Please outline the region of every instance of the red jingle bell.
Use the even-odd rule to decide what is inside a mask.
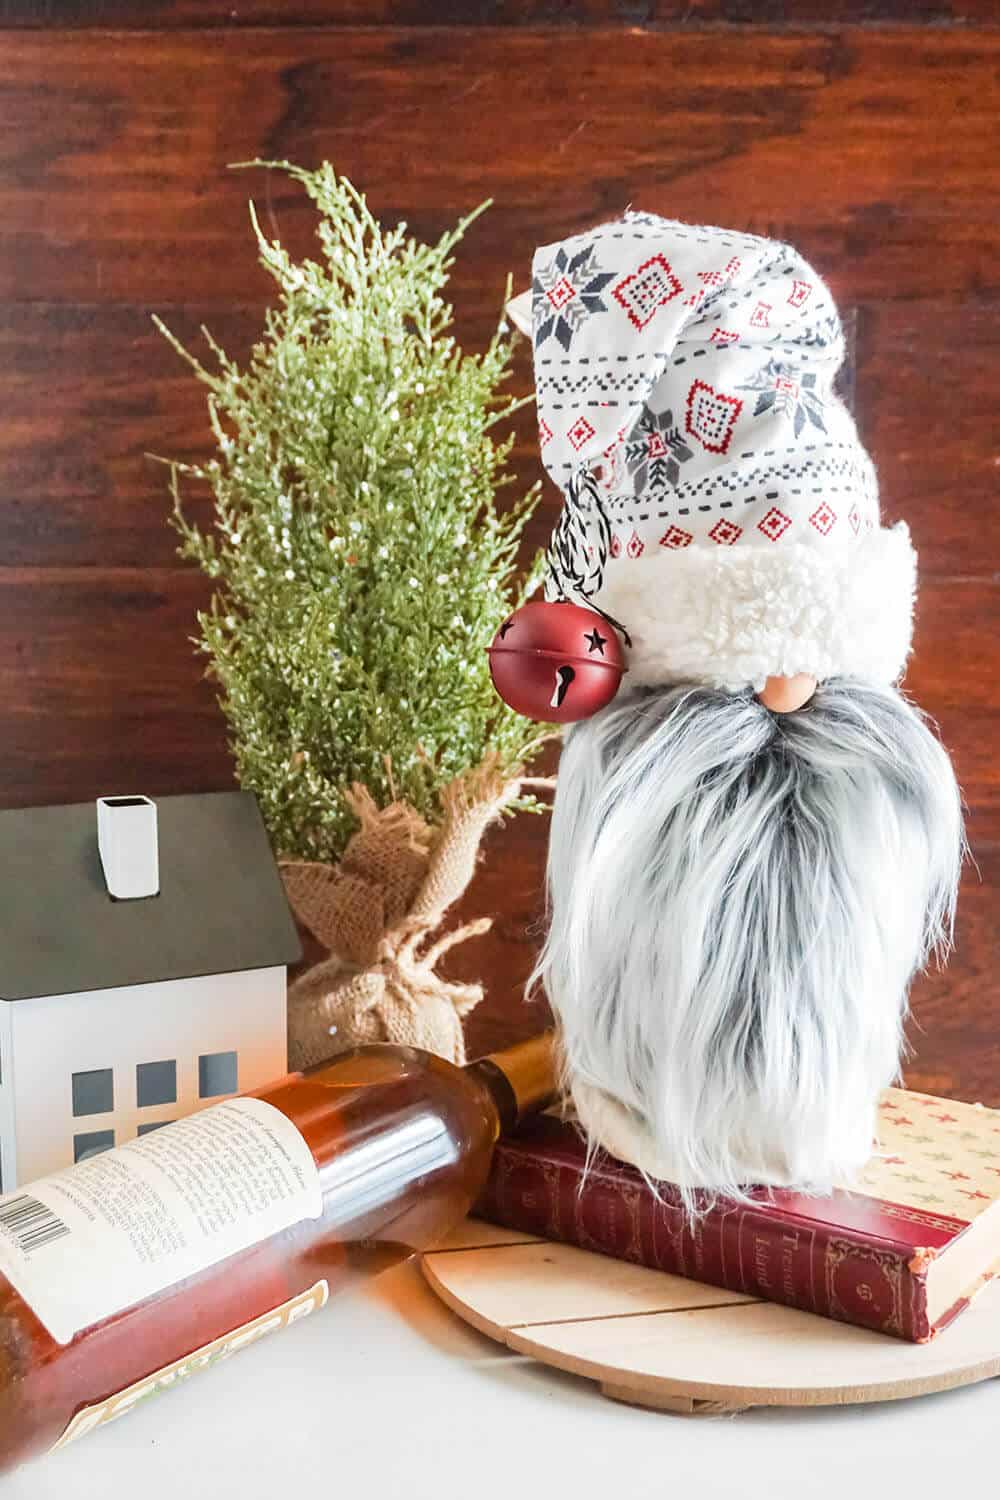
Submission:
[[[569,602],[548,602],[537,600],[526,603],[503,623],[488,650],[491,674],[495,688],[506,704],[525,717],[550,723],[570,723],[590,717],[613,700],[626,669],[623,648],[615,629],[598,613]]]

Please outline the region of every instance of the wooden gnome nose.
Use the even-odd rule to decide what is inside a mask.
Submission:
[[[797,674],[790,676],[769,676],[758,696],[762,704],[773,712],[780,713],[790,713],[803,706],[813,695],[817,686],[816,678],[807,674]]]

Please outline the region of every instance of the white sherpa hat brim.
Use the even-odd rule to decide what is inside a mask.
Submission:
[[[836,553],[798,542],[774,548],[689,547],[610,564],[599,593],[589,601],[611,618],[623,621],[633,641],[628,656],[630,686],[689,679],[722,689],[762,688],[768,676],[807,673],[821,680],[843,675],[892,684],[901,676],[911,647],[916,583],[916,556],[906,524],[901,522],[890,528],[876,528]]]

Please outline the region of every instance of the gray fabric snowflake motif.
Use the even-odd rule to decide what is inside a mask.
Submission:
[[[772,410],[792,419],[794,436],[799,436],[808,420],[815,427],[825,433],[826,429],[823,417],[823,402],[815,392],[816,372],[802,374],[797,367],[771,360],[754,374],[754,378],[736,389],[759,392],[752,415],[758,416]]]
[[[568,352],[574,335],[589,315],[610,310],[600,295],[616,273],[602,271],[596,263],[596,250],[591,244],[570,257],[561,246],[552,261],[538,272],[533,281],[533,319],[535,348],[541,346],[548,337],[554,336],[563,349]]]
[[[641,415],[629,435],[625,449],[626,465],[633,482],[636,495],[651,487],[676,486],[680,475],[680,465],[693,457],[692,451],[685,442],[670,410],[656,414],[645,403]]]

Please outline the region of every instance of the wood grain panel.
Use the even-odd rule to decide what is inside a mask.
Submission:
[[[0,447],[0,566],[164,567],[176,562],[176,536],[168,524],[170,509],[166,471],[147,456],[152,453],[192,461],[209,456],[212,446],[203,387],[155,329],[149,313],[156,311],[191,349],[213,362],[198,333],[203,322],[233,357],[243,361],[263,325],[263,307],[229,308],[209,304],[193,308],[11,303],[0,306],[0,411],[4,412]],[[525,490],[541,473],[534,416],[527,409],[519,417],[515,469]],[[471,348],[482,347],[494,309],[480,297],[462,308],[459,333]],[[546,514],[536,521],[527,543],[531,549],[545,544],[559,501],[553,487]],[[203,524],[210,522],[210,499],[198,486],[188,485],[189,514]],[[512,393],[531,390],[530,356],[526,341],[520,347]]]
[[[997,695],[997,641],[1000,637],[1000,582],[985,580],[932,580],[924,582],[918,601],[914,652],[905,681],[906,690],[939,724],[942,739],[950,751],[969,809],[969,834],[975,844],[1000,841],[1000,764],[996,755],[1000,737],[1000,706]]]
[[[1000,844],[977,847],[966,869],[959,902],[955,952],[946,967],[918,977],[912,990],[913,1021],[907,1031],[914,1052],[905,1070],[907,1086],[922,1091],[1000,1107],[1000,1032],[997,1025],[997,975],[1000,970],[1000,927],[996,918],[1000,907]]]
[[[861,434],[878,468],[884,514],[887,520],[906,519],[920,554],[920,575],[995,576],[1000,564],[1000,436],[995,415],[1000,397],[1000,301],[975,298],[957,304],[937,299],[889,302],[861,308],[856,322],[857,412]]]
[[[0,569],[0,659],[16,678],[18,692],[7,697],[4,712],[12,727],[37,733],[29,784],[40,789],[64,778],[58,764],[63,757],[86,753],[61,735],[44,734],[45,717],[87,725],[94,767],[105,767],[115,752],[113,736],[104,734],[116,715],[158,715],[158,734],[192,744],[195,724],[204,729],[213,696],[200,679],[203,665],[189,641],[197,608],[208,598],[208,583],[194,569],[10,569]],[[1000,623],[1000,584],[978,579],[958,586],[948,580],[929,580],[920,599],[916,652],[906,685],[918,702],[940,721],[944,739],[953,752],[974,816],[981,818],[976,841],[999,838],[995,754],[1000,716],[991,670]],[[11,763],[11,737],[5,734],[0,752],[5,800],[13,806],[17,775]],[[217,777],[221,763],[209,751],[205,763]],[[962,662],[963,676],[956,676],[955,661]],[[48,791],[39,801],[55,800]]]
[[[264,25],[282,27],[328,25],[520,26],[569,27],[617,25],[631,27],[732,25],[777,28],[815,24],[830,26],[852,23],[945,26],[970,21],[995,21],[995,9],[989,0],[767,0],[767,4],[749,0],[431,0],[289,0],[242,0],[238,7],[207,0],[38,0],[6,0],[0,12],[0,23],[7,26],[153,28],[194,27],[236,29]]]
[[[204,389],[154,328],[147,309],[12,304],[0,309],[0,405],[4,418],[0,457],[0,566],[162,567],[174,562],[177,537],[168,524],[170,509],[166,471],[146,455],[155,453],[192,460],[208,456],[210,441]],[[260,314],[215,308],[210,322],[217,336],[243,358],[261,321]],[[197,310],[175,312],[162,310],[179,335],[194,347],[201,318]],[[211,507],[192,492],[191,516],[207,524]]]
[[[146,457],[151,451],[188,460],[209,455],[210,441],[203,389],[152,326],[148,309],[118,305],[0,304],[0,409],[5,414],[0,459],[0,566],[170,566],[176,558],[163,470]],[[993,441],[1000,355],[1000,302],[933,300],[879,304],[860,309],[856,400],[864,436],[878,466],[887,517],[907,519],[921,554],[922,576],[992,577],[998,567],[990,540],[1000,529],[1000,447]],[[203,322],[234,356],[243,359],[262,325],[262,307],[228,308],[206,303],[199,307],[155,307],[187,344],[197,349]],[[487,337],[501,273],[494,280],[484,277],[457,309],[457,334],[472,349]],[[524,488],[541,474],[533,415],[526,409],[516,423],[515,473]],[[527,535],[530,550],[544,545],[558,509],[559,494],[547,485],[545,506]],[[529,347],[520,344],[511,392],[532,390]],[[191,515],[208,521],[209,501],[191,488]]]
[[[647,1267],[605,1257],[599,1283],[595,1286],[593,1253],[572,1245],[529,1241],[517,1244],[485,1245],[472,1251],[442,1249],[423,1258],[423,1269],[433,1285],[440,1274],[452,1298],[466,1307],[472,1302],[486,1330],[528,1328],[537,1323],[573,1321],[579,1318],[631,1318],[641,1314],[710,1307],[739,1306],[758,1299],[743,1293],[711,1286],[664,1271],[651,1276]]]
[[[188,571],[54,570],[0,570],[0,659],[4,664],[3,734],[0,738],[0,784],[4,806],[17,806],[89,799],[105,790],[161,793],[216,789],[232,784],[224,727],[200,665],[186,639],[208,591],[200,577]]]
[[[509,1230],[469,1217],[436,1244],[435,1250],[444,1252],[485,1247],[496,1247],[503,1244],[520,1245],[539,1242],[540,1236],[527,1234],[517,1230]]]
[[[38,801],[53,801],[65,777],[59,766],[64,757],[91,756],[93,768],[105,768],[115,753],[114,736],[103,732],[118,714],[138,720],[144,714],[159,715],[158,732],[192,747],[196,744],[195,726],[207,730],[213,694],[201,680],[202,664],[189,642],[196,611],[207,599],[208,583],[193,569],[0,569],[0,657],[19,690],[7,696],[3,712],[13,731],[0,741],[0,764],[7,805],[30,800],[19,793],[36,788]],[[990,670],[1000,623],[1000,585],[991,582],[932,580],[925,585],[920,602],[916,652],[906,685],[917,701],[940,721],[944,738],[954,756],[973,814],[976,843],[999,838],[995,754],[1000,714]],[[56,722],[86,725],[90,746],[76,745],[62,733],[47,735],[43,729],[48,715]],[[21,779],[12,763],[13,738],[37,733],[36,741],[18,741],[35,762],[15,794]],[[211,735],[204,763],[213,779],[221,772],[218,733]],[[961,662],[964,676],[956,676],[955,661]]]
[[[237,56],[224,32],[10,32],[0,57],[0,106],[7,126],[0,147],[0,298],[76,301],[257,301],[264,281],[246,253],[246,195],[260,196],[265,220],[295,247],[310,225],[301,197],[280,180],[226,172],[225,163],[261,154],[314,162],[326,157],[363,186],[381,217],[406,219],[418,234],[435,234],[489,192],[497,206],[472,232],[457,274],[457,291],[525,262],[534,245],[636,204],[658,212],[780,233],[796,242],[842,293],[863,299],[1000,290],[999,160],[993,146],[1000,31],[935,31],[932,48],[919,29],[802,34],[719,30],[708,47],[698,32],[567,31],[550,47],[524,29],[247,30]]]
[[[950,1335],[920,1346],[771,1302],[614,1318],[580,1319],[510,1330],[503,1341],[514,1351],[600,1382],[601,1393],[611,1399],[676,1413],[735,1414],[752,1407],[839,1407],[918,1396],[990,1379],[1000,1374],[1000,1292],[993,1286],[982,1293],[974,1315],[958,1321]],[[462,1314],[486,1332],[488,1323],[471,1309]],[[441,1277],[458,1259],[436,1263]],[[594,1275],[599,1284],[607,1273],[595,1262]],[[457,1296],[450,1305],[461,1311]]]

